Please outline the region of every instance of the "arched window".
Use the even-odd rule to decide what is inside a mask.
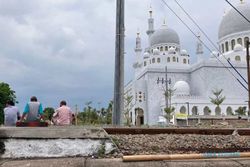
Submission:
[[[192,115],[198,115],[198,110],[197,106],[194,106],[192,109]]]
[[[241,61],[241,57],[238,55],[236,56],[235,57],[235,61]]]
[[[185,114],[186,112],[186,107],[184,106],[183,105],[180,109],[180,113],[181,113]]]
[[[161,50],[159,49],[161,48],[157,47],[158,50]]]
[[[168,51],[168,46],[165,46],[165,51]]]
[[[144,60],[144,66],[148,65],[147,64],[146,60],[145,62]]]
[[[221,109],[218,105],[215,109],[215,115],[221,115]]]
[[[185,59],[183,59],[183,64],[186,64],[187,62],[187,60]]]
[[[160,63],[160,58],[157,58],[157,63]]]
[[[231,107],[229,107],[231,106],[227,107],[226,112],[227,116],[232,116],[233,115],[233,111]]]
[[[224,44],[221,45],[222,53],[224,53]]]
[[[170,62],[170,57],[168,57],[167,60],[167,62]]]
[[[225,49],[227,53],[229,50],[229,46],[227,41],[225,44]]]
[[[238,44],[242,45],[242,38],[238,38],[237,41]]]
[[[189,58],[188,60],[188,64],[190,64]]]
[[[178,56],[177,58],[177,62],[179,62]]]
[[[249,37],[245,37],[244,40],[244,45],[246,48],[246,41],[249,41]]]
[[[204,113],[204,115],[210,115],[211,113],[211,111],[208,106],[206,106],[203,111]]]
[[[233,51],[235,44],[235,39],[231,40],[231,48]]]
[[[151,53],[153,53],[153,49],[152,48]]]
[[[176,57],[173,57],[173,62],[176,62]]]
[[[161,45],[160,50],[161,51],[163,51],[163,47]]]
[[[153,58],[152,61],[152,63],[155,63],[155,58]]]
[[[151,63],[151,58],[150,60],[150,65]]]

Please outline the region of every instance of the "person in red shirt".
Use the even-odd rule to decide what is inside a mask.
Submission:
[[[60,102],[60,107],[56,109],[54,115],[53,113],[52,122],[56,125],[70,125],[72,124],[73,114],[71,109],[67,105],[66,100],[65,102],[64,100]]]

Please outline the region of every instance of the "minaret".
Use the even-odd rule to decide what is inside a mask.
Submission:
[[[136,42],[135,53],[135,61],[133,65],[134,69],[135,69],[135,73],[136,73],[138,72],[140,67],[141,67],[141,51],[142,53],[141,42],[140,34],[141,33],[137,32]]]
[[[151,36],[154,32],[154,24],[153,13],[152,8],[150,5],[149,13],[148,24],[148,28],[147,32],[146,32],[149,38],[151,37]]]
[[[197,35],[198,39],[196,48],[197,62],[199,62],[203,60],[203,55],[204,51],[203,53],[203,47],[200,37],[201,37],[200,34]]]

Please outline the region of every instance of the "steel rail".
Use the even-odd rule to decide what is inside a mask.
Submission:
[[[239,135],[241,135],[250,136],[250,129],[242,129],[228,128],[218,129],[198,128],[144,128],[128,127],[130,128],[122,127],[105,127],[104,130],[109,134],[129,134],[133,135],[138,134],[151,134],[149,135],[158,134],[190,134],[209,135],[232,135],[236,130]]]

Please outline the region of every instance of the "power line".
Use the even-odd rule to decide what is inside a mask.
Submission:
[[[209,37],[202,29],[198,24],[190,15],[182,6],[177,0],[175,0],[176,3],[189,18],[198,28],[202,33],[214,47],[222,56],[229,64],[233,69],[243,80],[247,85],[249,83],[246,80],[240,73],[230,62],[224,55],[220,50]]]
[[[172,8],[167,4],[165,0],[160,0],[162,1],[164,5],[166,5],[169,10],[179,19],[192,34],[203,44],[206,48],[207,49],[211,52],[213,51],[201,40],[189,26],[184,22]],[[226,68],[226,65],[216,56],[214,57],[223,65],[236,80],[242,85],[243,85],[239,79],[232,73],[233,72],[229,70],[227,66]]]
[[[250,23],[250,20],[245,16],[233,5],[227,0],[225,0],[228,4],[242,16],[246,21]]]

